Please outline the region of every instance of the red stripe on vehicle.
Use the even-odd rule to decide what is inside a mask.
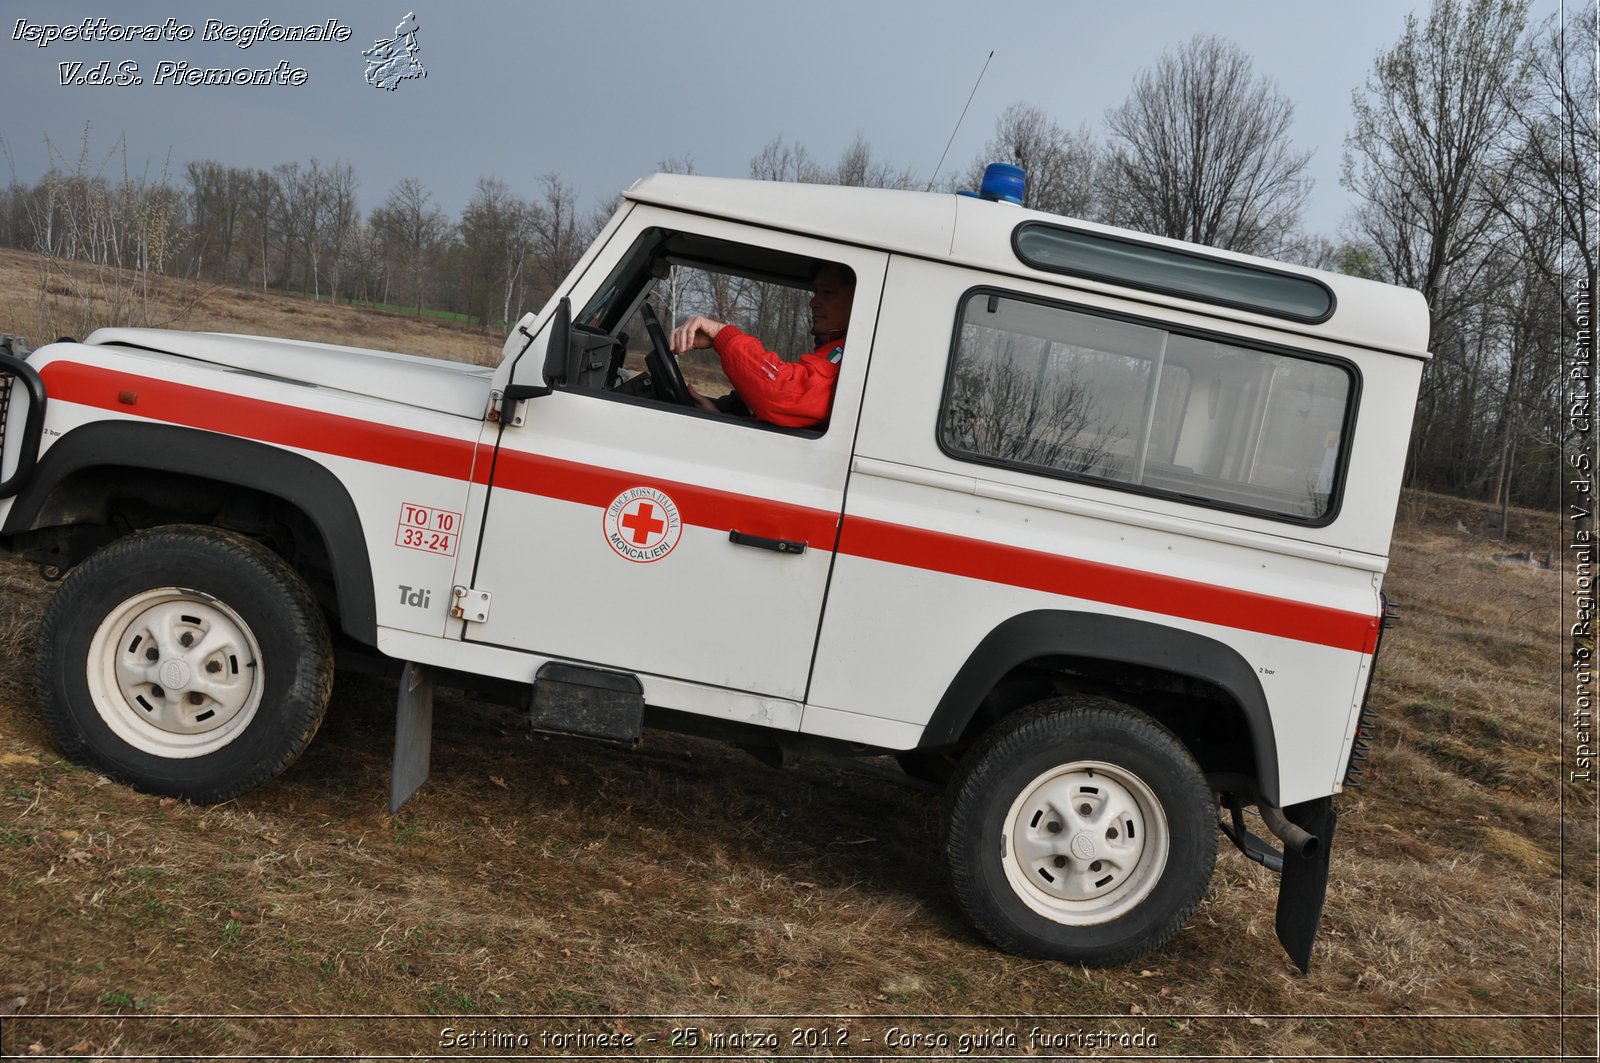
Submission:
[[[76,363],[57,361],[46,366],[41,373],[49,398],[170,423],[439,476],[466,480],[471,474],[475,442],[423,433],[394,426]],[[134,398],[131,403],[123,401],[125,394]]]
[[[845,519],[839,552],[892,564],[1041,591],[1368,654],[1374,650],[1380,618],[1172,577],[858,517]],[[52,362],[41,373],[51,398],[120,413],[428,474],[488,483],[488,462],[473,465],[474,442],[70,362]],[[652,486],[672,497],[686,523],[719,531],[733,529],[763,536],[804,540],[814,549],[831,550],[840,518],[832,512],[565,460],[501,449],[495,465],[494,487],[602,508],[631,486]],[[129,391],[137,398],[131,405],[121,399]]]
[[[1342,649],[1370,653],[1379,618],[1215,585],[847,515],[838,547],[841,553],[906,566],[1041,591]]]
[[[736,530],[762,536],[803,540],[813,549],[832,551],[839,517],[834,512],[708,488],[679,481],[643,476],[594,465],[504,449],[499,452],[494,472],[494,486],[605,509],[621,492],[638,485],[658,489],[672,498],[685,523],[721,531]],[[477,474],[478,483],[486,482],[486,471],[481,465]]]

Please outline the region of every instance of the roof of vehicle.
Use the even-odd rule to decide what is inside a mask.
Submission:
[[[1140,300],[1415,357],[1428,358],[1429,311],[1421,294],[1410,289],[1064,217],[955,194],[664,174],[641,178],[624,195],[630,200],[736,220],[893,252],[954,262],[990,272],[1028,278],[1086,291],[1127,295],[1127,286],[1035,268],[1018,257],[1012,241],[1017,226],[1027,220],[1067,226],[1075,230],[1314,280],[1333,292],[1334,309],[1324,322],[1304,322],[1162,292],[1141,291]]]

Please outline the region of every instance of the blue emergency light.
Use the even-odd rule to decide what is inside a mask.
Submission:
[[[1001,163],[992,163],[987,166],[978,192],[963,190],[957,194],[992,201],[1022,205],[1025,182],[1025,172],[1018,166]]]

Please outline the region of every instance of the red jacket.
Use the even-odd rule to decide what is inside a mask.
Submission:
[[[757,418],[782,427],[805,427],[817,425],[828,418],[845,339],[826,342],[794,362],[787,362],[765,348],[763,342],[732,325],[724,325],[712,342],[725,372],[738,394]]]

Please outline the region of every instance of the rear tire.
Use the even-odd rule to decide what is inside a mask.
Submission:
[[[961,762],[946,800],[946,856],[956,896],[967,916],[990,941],[1008,952],[1099,966],[1127,963],[1164,944],[1193,912],[1209,883],[1217,850],[1214,799],[1193,756],[1170,732],[1142,713],[1099,697],[1055,698],[1003,721]]]
[[[40,633],[36,686],[42,713],[67,755],[145,791],[209,804],[235,797],[280,774],[303,752],[321,723],[332,687],[333,669],[328,629],[314,596],[285,560],[251,539],[207,526],[171,526],[136,533],[101,548],[71,571],[46,609]]]

